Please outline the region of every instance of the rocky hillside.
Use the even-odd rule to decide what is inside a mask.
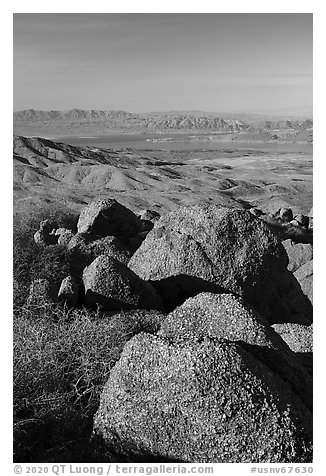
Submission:
[[[245,121],[226,115],[193,111],[186,112],[131,113],[123,111],[86,110],[76,109],[65,111],[39,111],[30,109],[14,112],[14,131],[19,134],[24,133],[28,130],[35,133],[40,129],[49,130],[62,130],[62,134],[80,131],[84,133],[106,133],[110,131],[155,132],[173,131],[180,132],[202,132],[235,134],[248,133],[248,137],[261,138],[261,140],[275,140],[279,138],[283,140],[312,141],[312,120],[266,120],[262,117],[259,121],[256,116],[253,120],[248,119]]]
[[[143,318],[132,338],[115,357],[115,365],[109,373],[94,420],[91,448],[94,460],[111,461],[116,453],[126,461],[231,462],[310,462],[312,457],[312,381],[311,377],[312,343],[312,246],[281,242],[257,211],[223,207],[211,204],[182,207],[162,216],[151,210],[144,210],[138,216],[115,200],[97,198],[81,210],[76,231],[60,227],[52,218],[43,220],[34,236],[35,244],[43,251],[58,246],[66,250],[69,274],[60,282],[43,278],[32,280],[26,306],[37,306],[46,303],[63,303],[70,308],[99,309],[114,316],[119,326],[119,312],[129,311],[128,320]],[[293,211],[284,209],[279,212],[278,223],[286,227]],[[306,272],[307,266],[311,268],[309,277]],[[292,273],[294,263],[299,267]]]

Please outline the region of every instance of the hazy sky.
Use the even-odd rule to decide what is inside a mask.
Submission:
[[[14,14],[14,109],[68,109],[72,108],[99,109],[121,109],[129,111],[187,110],[228,111],[312,112],[312,14],[258,13],[162,14],[75,14],[40,14]]]

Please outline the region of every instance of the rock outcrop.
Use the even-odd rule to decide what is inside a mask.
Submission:
[[[289,348],[279,336],[258,313],[241,299],[229,294],[219,294],[203,293],[189,299],[183,304],[168,315],[162,325],[159,335],[173,342],[188,340],[201,340],[206,337],[235,342],[247,349],[256,357],[282,378],[289,383],[292,389],[303,401],[308,407],[312,409],[312,383],[309,375],[304,372],[302,368],[297,368],[297,364]]]
[[[102,308],[108,310],[133,309],[153,309],[162,310],[163,306],[160,297],[151,285],[141,279],[126,266],[119,261],[111,257],[102,254],[83,270],[83,281],[85,289],[85,303],[93,307],[98,305]]]
[[[262,221],[254,217],[250,212],[238,209],[230,209],[212,205],[182,207],[162,217],[155,225],[142,244],[132,257],[128,266],[143,279],[158,283],[157,289],[162,289],[161,282],[166,286],[169,279],[172,283],[172,291],[180,284],[185,292],[185,298],[202,291],[219,292],[231,292],[244,298],[258,310],[264,308],[265,313],[272,296],[279,274],[286,270],[288,259],[284,249],[275,236]],[[186,296],[186,287],[190,292]]]
[[[113,199],[105,198],[94,200],[81,211],[77,226],[78,233],[86,233],[98,235],[102,237],[110,235],[115,236],[133,236],[141,230],[139,220],[134,213]]]
[[[137,334],[125,347],[119,361],[112,370],[102,395],[99,409],[95,416],[92,444],[109,456],[115,453],[129,461],[164,461],[205,463],[240,462],[272,463],[291,462],[311,462],[311,413],[283,380],[249,352],[236,343],[222,342],[207,338],[199,342],[187,341],[179,344],[164,341],[160,337],[147,334]]]

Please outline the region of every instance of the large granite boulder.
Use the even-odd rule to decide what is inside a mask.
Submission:
[[[312,461],[312,442],[311,413],[285,381],[272,371],[262,362],[238,344],[206,338],[198,342],[188,341],[176,343],[166,341],[159,337],[142,333],[131,339],[125,346],[120,359],[112,370],[102,394],[99,408],[95,416],[92,443],[104,461],[115,456],[120,461],[161,461],[207,463],[306,463]]]
[[[252,307],[245,303],[242,298],[238,298],[230,294],[220,294],[202,293],[188,300],[182,305],[169,314],[162,324],[161,329],[157,334],[173,342],[178,342],[184,340],[200,340],[207,337],[235,342],[250,350],[253,355],[264,363],[272,370],[288,382],[292,389],[304,402],[308,407],[312,409],[312,382],[310,377],[298,364],[291,351],[284,341],[267,322]]]
[[[205,337],[215,338],[233,341],[242,341],[248,344],[261,346],[272,349],[286,349],[282,341],[276,333],[258,313],[242,299],[230,294],[201,293],[187,300],[179,307],[169,314],[163,323],[159,335],[175,342],[180,340],[195,339],[201,339]]]
[[[134,213],[113,199],[105,198],[94,200],[81,211],[77,226],[78,233],[84,233],[95,234],[103,237],[108,235],[119,236],[133,236],[141,230],[140,221]]]
[[[217,292],[228,291],[243,297],[259,310],[263,308],[265,313],[272,296],[279,274],[286,270],[288,259],[284,248],[267,226],[248,211],[221,207],[216,205],[199,205],[188,207],[182,207],[164,216],[157,222],[140,247],[133,255],[128,265],[140,278],[157,283],[157,288],[163,295],[165,291],[164,286],[173,291],[181,285],[183,294],[181,302],[176,299],[176,304],[181,304],[186,298],[203,291]],[[166,302],[171,299],[167,292]]]
[[[107,255],[101,255],[83,270],[83,280],[85,291],[85,304],[95,307],[99,306],[103,309],[108,310],[131,309],[141,308],[142,309],[152,309],[163,310],[163,305],[160,297],[151,285],[141,279],[125,265],[119,261]]]

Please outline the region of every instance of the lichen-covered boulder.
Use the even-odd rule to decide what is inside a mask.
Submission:
[[[85,291],[85,304],[92,306],[99,306],[104,309],[108,310],[131,309],[153,309],[162,310],[163,306],[161,298],[150,284],[142,280],[125,265],[119,261],[107,255],[101,255],[83,270],[83,280]]]
[[[81,211],[77,225],[78,233],[86,233],[98,235],[102,237],[111,235],[116,236],[133,236],[139,232],[141,227],[140,226],[139,220],[134,213],[113,199],[105,198],[94,200]]]
[[[142,279],[154,282],[173,280],[173,288],[185,280],[184,292],[191,289],[187,297],[203,291],[216,291],[227,290],[243,297],[259,310],[270,300],[278,275],[286,269],[288,260],[285,250],[276,237],[262,221],[254,217],[249,211],[225,208],[215,205],[199,205],[188,207],[182,207],[164,216],[157,222],[144,241],[132,257],[128,265]]]
[[[312,408],[312,382],[310,376],[304,372],[302,368],[298,368],[297,364],[290,349],[275,331],[257,312],[242,299],[229,294],[220,294],[202,293],[188,300],[169,314],[164,321],[158,334],[172,342],[177,342],[185,340],[200,340],[207,337],[240,343],[276,373],[289,383],[292,389],[304,402],[308,407]]]
[[[104,460],[114,455],[124,461],[160,461],[210,463],[300,463],[312,461],[312,432],[311,413],[284,381],[251,353],[235,343],[221,342],[207,338],[199,342],[188,341],[180,343],[172,343],[148,334],[139,334],[127,343],[119,360],[111,372],[102,394],[99,408],[95,416],[92,441],[94,447],[101,452]]]

